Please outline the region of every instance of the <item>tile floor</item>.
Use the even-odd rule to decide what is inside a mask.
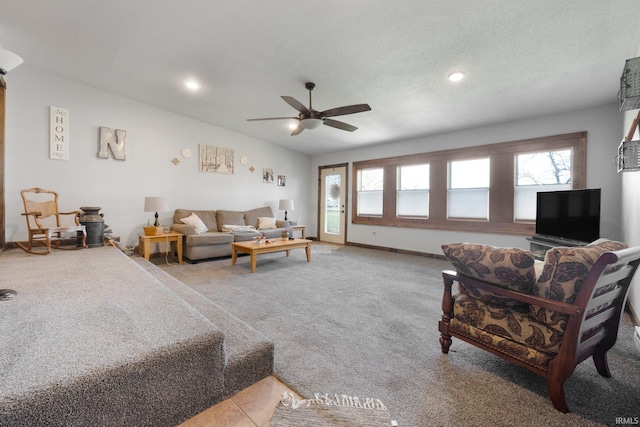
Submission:
[[[283,391],[292,391],[274,376],[269,376],[232,397],[208,409],[179,425],[178,427],[269,427],[275,408],[282,398]]]

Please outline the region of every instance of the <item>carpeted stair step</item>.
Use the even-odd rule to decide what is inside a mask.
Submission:
[[[274,344],[253,328],[229,312],[151,263],[141,258],[131,258],[168,288],[208,319],[224,333],[224,346],[226,351],[227,361],[225,368],[225,392],[230,396],[268,376],[273,373],[274,353]]]
[[[226,398],[224,334],[220,329],[153,276],[115,248],[103,247],[78,251],[56,251],[46,256],[34,256],[21,251],[0,255],[0,269],[3,273],[3,284],[17,292],[13,299],[1,302],[0,312],[2,339],[0,346],[0,426],[24,427],[41,426],[99,427],[116,426],[174,426]]]

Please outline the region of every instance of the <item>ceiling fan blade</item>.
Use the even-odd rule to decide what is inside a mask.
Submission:
[[[292,132],[290,135],[290,136],[294,136],[299,134],[305,129],[300,125],[298,125]]]
[[[247,121],[256,121],[275,120],[281,120],[285,119],[290,120],[299,120],[299,118],[297,117],[276,117],[272,118],[257,118],[247,119]]]
[[[331,119],[324,119],[322,124],[332,127],[343,130],[352,132],[358,129],[358,128],[352,125],[339,121]]]
[[[330,117],[351,114],[372,110],[368,104],[355,104],[357,105],[344,106],[326,110],[320,113],[324,117]]]
[[[309,113],[309,109],[301,103],[294,98],[289,96],[281,96],[281,98],[291,106],[301,113],[305,113],[307,114]]]

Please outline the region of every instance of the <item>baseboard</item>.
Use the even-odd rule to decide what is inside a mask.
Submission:
[[[346,242],[344,245],[364,248],[397,253],[411,255],[420,256],[424,257],[437,259],[442,260],[446,260],[446,257],[443,255],[424,252],[415,251],[393,248],[365,244],[352,242]]]

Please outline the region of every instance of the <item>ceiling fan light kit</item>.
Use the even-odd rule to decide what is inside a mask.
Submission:
[[[16,67],[23,63],[23,59],[21,57],[14,53],[5,49],[0,46],[0,75],[4,75]]]
[[[334,108],[328,110],[320,111],[313,109],[311,92],[315,88],[315,84],[311,82],[306,82],[305,87],[309,92],[309,106],[308,108],[294,98],[289,96],[281,96],[282,99],[299,112],[298,117],[278,117],[266,118],[246,119],[250,121],[277,120],[285,119],[288,120],[297,120],[299,124],[289,127],[293,127],[292,136],[300,134],[304,129],[315,129],[322,124],[342,130],[352,132],[358,129],[357,127],[337,120],[327,118],[332,117],[363,112],[372,110],[368,104],[358,104]]]
[[[321,125],[322,124],[322,120],[314,118],[309,118],[305,119],[301,119],[300,121],[300,125],[305,129],[314,129]]]

